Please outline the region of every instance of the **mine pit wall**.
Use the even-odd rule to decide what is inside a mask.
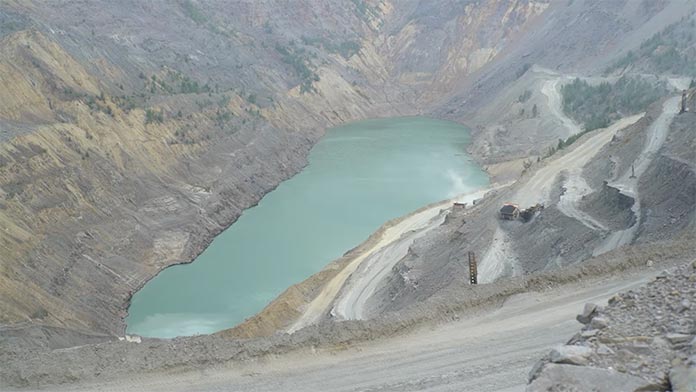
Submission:
[[[89,341],[84,336],[122,335],[125,328],[123,320],[131,295],[163,268],[192,260],[245,209],[257,203],[264,194],[302,169],[309,151],[327,127],[355,119],[414,113],[407,105],[398,106],[360,98],[349,110],[330,111],[322,93],[332,89],[333,100],[348,92],[333,90],[334,79],[328,78],[316,85],[320,96],[281,100],[276,111],[264,111],[267,121],[246,113],[251,105],[232,99],[228,108],[238,114],[224,130],[215,124],[215,114],[203,111],[148,124],[143,110],[122,111],[107,94],[97,111],[80,102],[59,95],[68,87],[85,94],[98,94],[98,82],[63,49],[40,32],[20,32],[4,37],[0,50],[20,55],[4,57],[9,66],[0,67],[3,81],[16,98],[0,102],[0,116],[21,123],[39,122],[0,145],[0,223],[4,229],[0,236],[4,259],[0,266],[0,323],[9,326],[1,335],[16,334],[17,329],[30,325],[47,327],[35,343],[57,348]],[[182,126],[191,129],[183,139],[175,135]],[[49,68],[59,62],[68,68]],[[28,79],[33,80],[34,86],[21,84]]]
[[[675,116],[669,135],[658,156],[640,180],[639,186],[642,208],[641,226],[639,232],[639,242],[645,242],[670,238],[676,238],[684,234],[696,233],[696,113],[692,111]]]
[[[369,19],[362,51],[345,62],[338,56],[328,56],[329,64],[318,68],[322,80],[316,84],[318,94],[300,94],[296,81],[276,69],[264,79],[265,91],[278,92],[276,110],[244,104],[244,97],[237,97],[229,104],[241,118],[245,109],[259,110],[267,121],[243,127],[233,136],[213,133],[208,140],[204,136],[213,125],[209,113],[189,118],[199,129],[191,139],[166,148],[156,147],[163,138],[170,138],[181,122],[175,121],[143,127],[144,111],[121,114],[115,106],[117,122],[72,103],[60,103],[59,90],[36,97],[30,86],[19,87],[20,96],[35,108],[28,125],[11,110],[0,113],[0,125],[28,136],[4,144],[0,153],[0,182],[5,199],[0,201],[0,224],[10,225],[11,236],[0,235],[0,245],[8,249],[14,263],[0,263],[0,294],[4,300],[0,309],[0,324],[50,326],[43,330],[60,331],[62,327],[91,333],[121,335],[125,327],[122,320],[131,294],[164,267],[191,260],[222,230],[280,182],[300,170],[310,148],[326,127],[362,118],[416,113],[408,102],[420,96],[422,104],[447,90],[466,91],[471,95],[457,97],[432,115],[460,121],[475,109],[474,102],[486,102],[485,95],[501,90],[517,74],[524,47],[500,67],[480,68],[484,82],[471,91],[465,83],[452,89],[452,84],[505,51],[493,44],[513,42],[547,6],[548,2],[486,2],[486,8],[467,7],[463,15],[448,20],[452,28],[474,30],[505,14],[506,29],[487,30],[486,43],[456,42],[449,52],[429,43],[429,17],[417,22],[420,40],[411,46],[412,24],[402,25],[411,16],[394,12],[394,4],[383,0]],[[122,76],[128,93],[138,85],[134,67],[125,60],[130,53],[111,47],[105,58],[96,57],[86,48],[103,44],[104,31],[89,34],[71,12],[52,15],[41,1],[12,1],[7,4],[20,10],[40,13],[42,32],[61,41],[67,54],[59,52],[60,46],[32,36],[28,49],[45,48],[47,64],[66,64],[70,57],[86,64],[68,67],[59,79],[71,87],[97,94],[100,89],[113,92]],[[411,48],[426,48],[444,64],[458,58],[457,67],[444,66],[436,71],[397,66],[398,59],[408,57]],[[546,45],[536,45],[524,62],[552,62],[562,68],[575,61],[546,58]],[[273,16],[266,3],[252,2],[244,4],[254,9],[252,25],[261,26]],[[170,13],[158,15],[157,24],[173,16],[183,35],[200,38],[202,33],[187,34],[191,20]],[[142,44],[135,57],[146,60],[169,48]],[[312,18],[313,2],[292,6],[304,18]],[[613,33],[571,24],[604,37],[603,42],[610,44]],[[164,99],[157,104],[175,111],[187,103]],[[398,33],[395,40],[379,32],[382,22]],[[35,186],[26,168],[38,172],[44,183]],[[58,23],[76,28],[49,33],[49,26]],[[33,72],[30,64],[21,64],[10,71]],[[108,14],[100,11],[93,14],[109,22],[96,25],[110,27]],[[255,83],[245,74],[235,75],[247,86]],[[241,55],[252,59],[262,49],[258,49]],[[144,61],[152,70],[161,67],[155,61]],[[67,77],[78,72],[82,80],[76,83]],[[72,127],[54,125],[60,121],[75,122]],[[559,21],[570,20],[577,10],[572,10]],[[313,289],[300,289],[301,296],[312,295]],[[502,66],[508,78],[496,77]],[[17,31],[1,31],[3,39]],[[134,38],[115,34],[118,41]],[[427,11],[441,16],[437,6]],[[8,76],[8,80],[25,80],[29,78]],[[351,7],[332,8],[327,8],[344,12]],[[583,50],[574,55],[589,58]],[[189,107],[197,97],[187,97]],[[30,122],[40,119],[41,128]],[[617,30],[621,26],[601,23]],[[456,30],[457,37],[467,32]]]
[[[26,226],[4,233],[4,245],[17,264],[3,263],[4,272],[13,276],[0,289],[7,302],[3,302],[3,323],[29,316],[34,324],[46,324],[105,334],[122,334],[124,327],[121,318],[130,295],[159,270],[167,265],[190,261],[207,246],[211,239],[239,216],[244,209],[254,204],[267,192],[302,168],[313,139],[266,127],[254,130],[261,139],[251,148],[241,149],[231,161],[228,154],[240,141],[223,139],[197,146],[197,151],[182,156],[172,151],[150,152],[159,157],[155,171],[151,160],[138,161],[133,150],[118,149],[117,154],[125,163],[124,167],[117,167],[100,146],[89,147],[90,158],[71,160],[74,153],[68,140],[79,140],[79,131],[62,133],[58,130],[47,130],[62,136],[45,140],[40,132],[27,136],[46,152],[39,154],[21,148],[23,141],[15,139],[10,150],[4,150],[5,170],[0,169],[4,184],[14,184],[13,195],[2,202],[1,219],[19,223],[18,215],[36,217],[22,220]],[[92,128],[95,139],[103,136]],[[266,155],[274,158],[260,160]]]
[[[546,8],[547,2],[497,2],[467,6],[459,16],[441,12],[439,5],[425,11],[446,20],[456,37],[491,24],[491,20],[505,25],[505,29],[487,30],[483,40],[444,42],[452,50],[446,51],[428,43],[433,33],[428,16],[416,22],[419,41],[410,34],[413,7],[396,7],[389,1],[371,2],[371,12],[356,16],[351,2],[331,4],[318,10],[313,2],[293,2],[286,14],[273,3],[243,2],[244,12],[226,15],[226,9],[212,10],[240,26],[240,34],[213,30],[214,17],[207,26],[198,26],[180,12],[162,12],[170,3],[154,2],[125,11],[109,2],[81,4],[81,12],[74,12],[75,3],[54,11],[52,3],[35,0],[12,0],[0,6],[0,17],[22,22],[13,29],[0,31],[0,77],[12,83],[0,92],[0,141],[0,228],[0,245],[10,261],[0,263],[0,337],[40,328],[43,336],[38,344],[57,348],[81,343],[85,334],[100,338],[124,334],[124,317],[131,295],[166,266],[192,261],[226,226],[278,184],[305,166],[307,153],[325,129],[346,122],[367,118],[419,114],[428,106],[427,92],[445,88],[488,62],[509,36],[517,34]],[[302,94],[298,79],[273,47],[274,39],[287,46],[289,38],[307,28],[302,20],[332,16],[337,13],[357,33],[362,49],[350,59],[318,48],[316,92]],[[116,100],[120,94],[140,94],[143,82],[140,70],[160,78],[182,60],[193,77],[203,81],[209,76],[236,87],[224,109],[235,114],[228,127],[217,125],[215,109],[195,109],[196,103],[209,98],[210,94],[155,94],[132,110],[123,110]],[[433,51],[425,70],[397,64],[415,49]],[[249,37],[260,32],[266,21],[281,33],[264,32],[270,49],[250,44]],[[215,55],[215,61],[203,61],[184,55],[190,46]],[[146,123],[146,107],[165,112],[165,120]],[[258,94],[272,97],[255,103],[239,89],[259,88]],[[385,23],[397,38],[387,40]],[[247,67],[262,58],[261,70]],[[232,55],[219,57],[221,48],[232,51]],[[157,29],[144,28],[148,19]],[[463,60],[453,67],[450,58]],[[138,18],[129,18],[129,12],[138,12]],[[420,106],[413,103],[422,94]]]
[[[631,209],[636,201],[631,197],[623,194],[616,188],[609,186],[605,181],[600,189],[585,197],[579,204],[580,209],[586,211],[592,211],[593,218],[599,221],[611,230],[623,230],[629,228],[636,222],[637,218]]]
[[[377,314],[383,312],[398,312],[415,303],[420,303],[440,292],[467,285],[466,252],[473,251],[481,256],[481,249],[486,249],[495,225],[499,224],[506,237],[506,246],[514,251],[518,270],[506,270],[504,275],[509,276],[515,273],[535,273],[579,263],[592,259],[594,248],[603,242],[606,232],[590,229],[575,219],[567,217],[555,207],[560,198],[563,179],[562,174],[552,189],[551,203],[530,222],[498,222],[493,218],[507,196],[493,195],[474,210],[463,212],[452,211],[443,225],[415,243],[405,258],[398,263],[385,285],[370,301],[369,307]],[[644,216],[638,239],[641,243],[659,241],[693,234],[694,202],[695,197],[693,168],[696,161],[693,131],[680,128],[693,128],[694,121],[688,113],[677,118],[667,143],[658,157],[641,179],[640,192]],[[655,102],[643,119],[619,132],[583,170],[583,176],[595,191],[580,202],[579,208],[614,230],[627,229],[638,220],[631,208],[636,201],[606,184],[631,170],[631,164],[641,153],[645,143],[647,130],[662,111],[662,102]],[[663,229],[664,224],[672,224],[668,230]],[[666,193],[670,188],[678,191]],[[678,154],[677,160],[671,155]]]

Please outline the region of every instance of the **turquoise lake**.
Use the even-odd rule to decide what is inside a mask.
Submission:
[[[331,129],[311,151],[308,166],[300,173],[279,185],[277,189],[265,196],[257,206],[249,209],[229,228],[218,236],[192,264],[173,266],[163,271],[134,295],[127,320],[127,333],[163,338],[211,333],[234,326],[258,312],[284,290],[317,272],[365,239],[388,220],[404,215],[425,205],[484,187],[489,182],[486,174],[464,153],[470,137],[468,129],[456,123],[419,117],[406,117],[363,121]]]

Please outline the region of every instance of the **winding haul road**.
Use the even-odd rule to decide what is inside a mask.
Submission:
[[[302,315],[286,332],[294,332],[304,327],[315,323],[330,312],[336,317],[342,319],[361,319],[364,315],[364,303],[374,291],[381,281],[398,261],[405,256],[411,244],[430,230],[440,225],[445,216],[440,212],[451,206],[455,202],[470,203],[482,197],[494,187],[482,190],[438,203],[418,211],[395,222],[386,228],[378,240],[366,251],[357,256],[326,285],[315,299],[308,304]],[[348,286],[343,287],[351,278]],[[337,304],[332,308],[335,300]]]
[[[591,280],[578,284],[560,286],[546,292],[522,294],[508,298],[503,305],[473,314],[463,315],[460,321],[418,330],[402,335],[355,345],[347,349],[315,352],[310,350],[195,372],[174,374],[156,374],[95,385],[74,386],[63,390],[117,392],[140,390],[158,392],[223,392],[242,391],[246,392],[379,391],[438,391],[503,392],[524,391],[528,373],[534,363],[555,345],[564,343],[582,327],[573,319],[586,302],[601,303],[618,291],[627,290],[644,283],[654,273],[644,272],[636,275],[618,277],[614,280]],[[51,391],[62,391],[59,387]]]
[[[557,287],[542,293],[532,292],[508,298],[502,306],[466,316],[460,321],[418,330],[407,334],[356,345],[344,350],[305,350],[283,355],[194,372],[175,374],[154,374],[112,383],[71,386],[69,390],[119,392],[132,390],[206,392],[239,391],[424,391],[523,391],[529,369],[552,345],[565,343],[580,327],[573,319],[585,302],[601,302],[617,292],[642,285],[654,272],[644,271],[638,274],[617,277],[610,281],[601,279]],[[364,304],[395,264],[405,255],[413,241],[441,224],[446,214],[441,211],[456,200],[449,200],[428,207],[391,224],[367,251],[357,256],[326,285],[288,332],[310,325],[330,312],[338,319],[360,319],[365,317]],[[581,170],[614,135],[619,130],[639,120],[642,114],[621,120],[604,130],[600,130],[565,154],[549,161],[516,190],[515,199],[524,207],[549,200],[549,193],[559,174],[565,171],[569,186],[558,207],[562,212],[597,230],[603,230],[601,224],[575,207],[577,200],[591,191],[581,176]],[[640,177],[662,145],[677,108],[678,97],[665,102],[663,114],[651,125],[643,152],[635,163],[636,176]],[[636,198],[636,214],[640,213],[636,189],[638,181],[626,173],[612,184],[624,193]],[[489,260],[506,258],[505,237],[496,237],[490,251]],[[488,282],[501,268],[490,261],[483,261],[480,271]],[[470,202],[483,196],[488,190],[460,197],[455,201]],[[607,249],[619,246],[633,235],[625,232],[628,237],[609,240]]]
[[[441,224],[445,217],[441,210],[450,206],[455,201],[470,203],[486,193],[489,189],[437,204],[404,218],[385,230],[381,238],[369,249],[356,257],[325,286],[317,297],[308,304],[299,319],[286,330],[291,333],[316,322],[328,314],[338,320],[361,319],[368,318],[369,312],[365,305],[390,272],[393,266],[406,255],[413,242]],[[638,121],[645,115],[640,114],[621,119],[607,128],[595,131],[592,136],[577,144],[564,154],[550,160],[537,170],[534,175],[519,186],[512,199],[523,208],[539,203],[546,204],[550,203],[550,192],[560,174],[566,172],[566,191],[558,205],[560,211],[594,230],[606,230],[601,223],[577,207],[577,202],[592,191],[581,176],[581,170],[614,136],[618,131]],[[494,281],[507,270],[515,271],[516,258],[503,229],[497,228],[489,248],[482,256],[479,272],[480,282],[487,283]],[[571,133],[576,133],[580,127],[563,113],[559,89],[561,77],[545,82],[541,92],[547,96],[550,110]],[[663,133],[661,138],[651,142],[651,146],[659,148],[664,138]],[[658,119],[655,123],[664,123],[668,126],[669,122]]]
[[[332,317],[338,320],[357,320],[367,318],[366,303],[379,287],[383,280],[387,278],[393,267],[397,262],[407,255],[409,248],[415,241],[443,223],[446,216],[445,212],[440,212],[419,227],[404,233],[398,240],[394,241],[368,256],[346,283],[339,294],[331,313]]]
[[[632,210],[636,217],[635,223],[630,227],[624,230],[615,231],[608,236],[605,241],[601,244],[593,251],[593,255],[600,255],[619,247],[631,243],[640,224],[641,215],[640,206],[640,199],[638,191],[638,182],[640,178],[652,162],[667,138],[670,126],[678,112],[678,107],[681,97],[676,96],[669,99],[664,102],[662,112],[658,118],[652,123],[647,132],[647,139],[642,152],[634,162],[635,175],[633,176],[632,170],[628,170],[620,177],[608,185],[618,189],[621,193],[634,199],[634,204]]]
[[[555,159],[550,160],[546,165],[538,169],[533,176],[520,187],[513,198],[523,209],[537,203],[550,203],[550,192],[560,172],[566,171],[577,174],[599,151],[603,146],[609,142],[618,131],[638,121],[645,114],[639,114],[619,120],[607,128],[595,131],[591,137],[580,143],[573,149]]]
[[[572,150],[549,161],[543,166],[536,170],[533,176],[520,185],[512,198],[522,208],[527,208],[538,203],[547,205],[551,202],[550,195],[551,191],[559,175],[564,172],[569,177],[566,181],[566,191],[558,205],[558,209],[566,215],[576,219],[592,229],[602,229],[603,225],[577,207],[577,203],[583,195],[588,194],[592,191],[581,176],[581,170],[618,131],[638,121],[645,114],[640,114],[619,120],[607,128],[595,131],[591,137],[580,143]],[[479,274],[481,283],[489,283],[494,281],[502,275],[506,270],[515,272],[516,262],[515,252],[510,246],[507,236],[501,228],[497,227],[490,246],[481,259]]]

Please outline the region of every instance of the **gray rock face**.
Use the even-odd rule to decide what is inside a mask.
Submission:
[[[678,333],[669,333],[664,337],[672,344],[676,345],[685,343],[692,339],[690,335],[689,335]]]
[[[583,391],[604,392],[632,392],[638,390],[655,390],[649,382],[643,379],[609,370],[590,367],[586,367],[567,365],[548,364],[534,382],[527,387],[526,392],[541,392],[568,391],[579,392]]]
[[[696,298],[696,288],[692,262],[681,266],[661,273],[657,278],[638,290],[618,294],[609,301],[609,306],[592,310],[592,306],[586,306],[585,320],[590,319],[589,325],[572,339],[572,343],[583,346],[565,346],[553,351],[548,359],[536,365],[530,390],[559,391],[572,391],[635,390],[640,387],[647,391],[666,390],[696,392],[696,314],[693,307],[679,306],[685,302],[693,303]],[[554,368],[555,364],[585,365],[594,372],[592,376],[582,370]],[[595,372],[600,369],[606,373]],[[584,366],[574,366],[579,369]]]
[[[669,380],[673,392],[692,392],[696,391],[696,366],[686,367],[688,366],[680,365],[672,368],[669,374]]]
[[[592,303],[587,303],[584,307],[583,312],[576,317],[577,321],[583,324],[589,324],[591,320],[593,315],[597,309],[597,305]]]
[[[607,327],[608,323],[606,319],[601,317],[596,317],[591,320],[590,325],[592,328],[597,329],[603,329]]]
[[[586,365],[592,352],[590,348],[582,346],[575,346],[567,345],[556,348],[550,352],[550,359],[553,363],[577,365]]]

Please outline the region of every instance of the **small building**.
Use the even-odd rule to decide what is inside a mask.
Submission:
[[[466,209],[467,205],[467,203],[455,202],[453,205],[453,210],[462,210]]]
[[[516,220],[519,218],[520,212],[519,206],[514,204],[508,203],[503,205],[503,206],[500,210],[500,215],[501,219],[508,220]]]

